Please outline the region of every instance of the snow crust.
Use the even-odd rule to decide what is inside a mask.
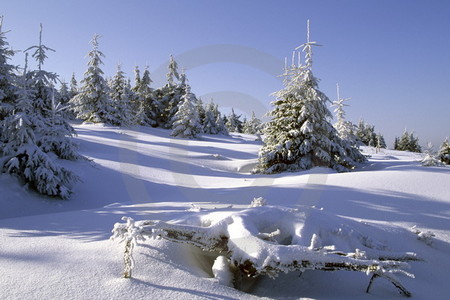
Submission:
[[[414,251],[425,262],[411,262],[410,272],[416,275],[415,279],[402,277],[402,282],[411,290],[414,299],[445,299],[450,292],[448,273],[450,266],[450,167],[421,166],[422,156],[411,153],[364,147],[364,152],[372,156],[366,165],[354,172],[339,174],[323,167],[301,172],[272,175],[250,175],[251,165],[256,163],[260,143],[251,135],[211,136],[202,134],[199,140],[172,139],[168,130],[140,127],[125,129],[108,126],[87,124],[75,126],[81,153],[94,161],[60,162],[81,177],[82,183],[77,185],[70,200],[55,200],[40,196],[19,184],[16,179],[4,174],[0,175],[0,267],[2,274],[0,282],[0,299],[114,299],[127,298],[142,299],[150,297],[157,299],[251,299],[256,298],[367,299],[397,298],[397,292],[390,284],[381,280],[375,283],[369,296],[365,291],[369,278],[355,272],[331,272],[307,271],[299,278],[298,273],[282,274],[276,279],[262,278],[246,287],[243,292],[218,283],[222,279],[227,282],[226,260],[210,257],[188,245],[171,243],[163,240],[151,240],[136,246],[134,259],[139,266],[130,280],[121,278],[123,245],[109,240],[111,228],[124,215],[139,219],[175,220],[208,226],[249,206],[252,199],[262,197],[271,205],[281,206],[294,213],[300,222],[290,221],[285,213],[263,215],[267,223],[251,227],[252,213],[264,213],[265,205],[249,209],[234,220],[237,229],[239,222],[261,237],[289,241],[308,247],[333,245],[344,252],[363,247],[353,241],[362,241],[377,251],[398,252]],[[263,261],[271,255],[289,256],[288,252],[276,253],[270,248],[252,250],[247,242],[239,239],[243,232],[230,228],[236,249],[244,249],[256,259]],[[367,257],[372,254],[365,248]],[[316,231],[322,227],[322,235]],[[412,231],[413,226],[421,232]]]

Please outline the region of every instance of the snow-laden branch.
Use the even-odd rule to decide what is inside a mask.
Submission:
[[[316,219],[309,223],[317,223],[319,210],[306,214],[293,209],[270,206],[255,206],[239,212],[230,212],[227,216],[211,213],[201,217],[202,221],[198,226],[147,220],[143,221],[135,221],[130,218],[124,218],[128,223],[116,223],[113,230],[113,237],[126,241],[124,277],[131,277],[132,260],[131,253],[135,241],[150,238],[162,238],[169,241],[193,245],[205,251],[216,252],[219,258],[213,267],[213,272],[222,278],[224,273],[219,270],[226,267],[234,276],[236,286],[240,277],[255,277],[261,275],[275,277],[281,272],[287,273],[294,271],[316,270],[335,271],[342,270],[363,272],[372,276],[367,290],[368,292],[375,277],[382,277],[390,281],[405,296],[412,295],[394,275],[403,274],[411,277],[415,277],[405,270],[410,267],[407,261],[418,259],[414,253],[397,253],[389,251],[387,247],[363,234],[353,230],[346,235],[341,228],[334,231],[317,228],[316,232],[306,242],[305,237],[311,226],[304,226],[311,218]],[[326,245],[331,236],[351,240],[351,244],[359,246],[353,252],[341,250],[332,245]]]

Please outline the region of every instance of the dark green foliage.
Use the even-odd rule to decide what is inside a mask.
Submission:
[[[399,138],[396,137],[394,144],[394,150],[406,151],[415,152],[422,152],[421,147],[419,144],[419,140],[418,138],[414,136],[413,132],[409,133],[409,132],[405,130],[402,136]]]
[[[367,123],[362,120],[360,120],[357,127],[356,131],[356,135],[360,142],[365,145],[368,146],[376,146],[376,140],[377,140],[375,131],[374,126]]]

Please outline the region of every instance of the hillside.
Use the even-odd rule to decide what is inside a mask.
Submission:
[[[246,208],[255,197],[262,197],[271,205],[302,209],[313,206],[321,209],[333,218],[324,222],[324,226],[339,228],[357,227],[398,252],[413,251],[425,261],[411,263],[410,271],[417,278],[399,277],[412,293],[414,299],[446,299],[450,291],[448,280],[450,260],[450,167],[421,167],[419,154],[382,149],[378,154],[371,148],[364,148],[365,154],[371,155],[369,162],[355,172],[337,173],[328,169],[316,168],[309,171],[274,175],[251,175],[250,171],[255,163],[260,145],[252,135],[234,134],[230,137],[205,135],[199,140],[173,139],[168,130],[140,127],[129,129],[88,124],[75,126],[81,153],[92,161],[61,162],[81,177],[70,200],[57,200],[40,196],[19,184],[16,179],[4,174],[0,174],[0,265],[2,276],[0,283],[0,299],[117,299],[121,298],[188,299],[260,298],[369,299],[401,298],[393,286],[382,280],[376,281],[370,295],[364,292],[370,278],[361,273],[305,271],[300,278],[298,273],[283,274],[275,280],[263,278],[247,289],[249,294],[220,285],[211,277],[210,262],[187,246],[159,240],[148,241],[135,248],[136,269],[132,280],[121,279],[123,245],[109,239],[113,225],[125,216],[141,219],[169,220],[193,217],[215,211],[227,213]],[[432,245],[426,244],[409,230],[414,225],[423,232],[430,231],[435,234]]]

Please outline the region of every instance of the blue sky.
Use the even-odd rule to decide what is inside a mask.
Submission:
[[[57,51],[50,53],[44,67],[69,82],[72,72],[81,81],[87,62],[86,55],[91,49],[89,42],[94,33],[101,34],[100,49],[106,56],[103,70],[107,76],[112,76],[118,63],[132,79],[134,66],[149,67],[156,88],[164,83],[167,61],[170,54],[185,68],[192,90],[206,102],[212,97],[226,110],[233,106],[239,112],[250,114],[253,109],[259,116],[271,108],[272,93],[282,88],[282,80],[275,76],[282,72],[285,56],[290,57],[293,49],[304,42],[306,37],[306,20],[311,19],[311,39],[324,46],[315,48],[313,73],[321,79],[320,88],[333,101],[336,97],[336,83],[340,84],[342,97],[348,98],[347,119],[356,123],[361,118],[375,126],[376,130],[382,133],[391,147],[395,136],[401,135],[404,129],[413,130],[423,145],[430,141],[437,146],[450,134],[450,27],[450,1],[442,0],[389,0],[341,1],[337,0],[295,1],[132,1],[71,1],[43,0],[37,1],[1,0],[0,14],[5,16],[3,30],[11,30],[6,36],[11,47],[19,51],[38,43],[39,23],[44,25],[43,43]],[[23,64],[23,53],[18,53],[13,60],[14,64]]]

